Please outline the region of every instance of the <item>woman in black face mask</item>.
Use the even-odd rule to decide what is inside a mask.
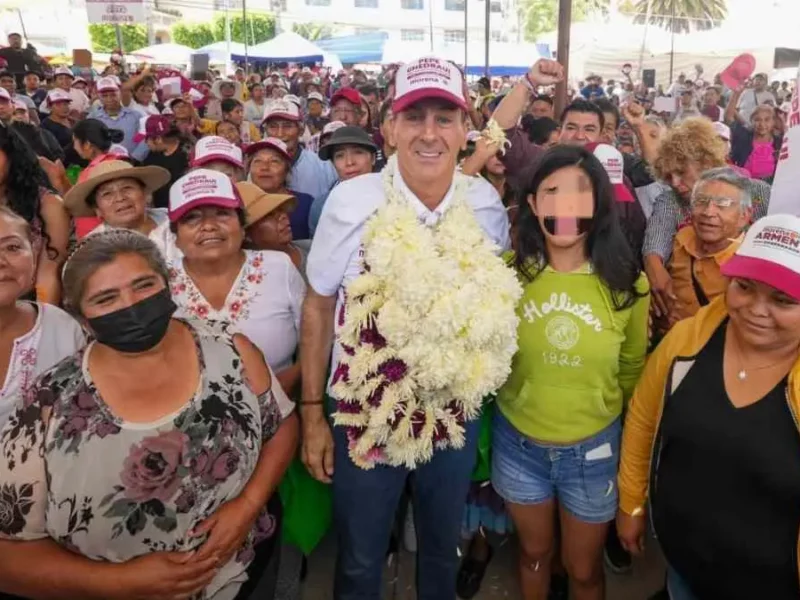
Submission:
[[[270,500],[297,444],[297,424],[290,401],[276,389],[260,353],[244,336],[229,336],[211,326],[171,318],[176,308],[170,297],[165,264],[154,244],[137,232],[119,229],[90,235],[77,248],[64,267],[65,306],[95,336],[95,341],[40,376],[2,433],[0,464],[0,591],[32,599],[48,596],[117,599],[138,598],[159,600],[195,597],[244,600],[252,598],[275,541],[279,504]]]

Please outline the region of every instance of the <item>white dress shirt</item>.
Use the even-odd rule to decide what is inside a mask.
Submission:
[[[365,223],[385,201],[382,177],[379,172],[360,176],[338,184],[330,193],[319,221],[312,244],[306,267],[307,280],[313,290],[323,296],[338,295],[336,310],[337,317],[342,307],[344,296],[344,287],[361,274],[361,241]],[[506,210],[495,188],[483,178],[473,177],[467,191],[466,198],[479,225],[490,239],[503,251],[510,248],[509,223]],[[407,198],[425,225],[434,226],[441,218],[453,202],[455,184],[451,185],[442,202],[433,210],[428,209],[408,187],[398,172],[394,178],[394,187]],[[333,363],[335,367],[341,347],[336,342],[333,352]]]

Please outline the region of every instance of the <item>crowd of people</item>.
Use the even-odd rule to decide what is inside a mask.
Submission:
[[[338,544],[333,594],[337,600],[379,599],[385,558],[401,542],[417,554],[418,599],[474,598],[498,544],[512,534],[517,540],[520,595],[525,599],[605,599],[605,567],[626,573],[652,530],[667,562],[666,582],[657,596],[674,600],[796,599],[800,594],[800,217],[768,214],[771,187],[786,129],[791,91],[758,75],[733,91],[680,78],[667,92],[675,110],[655,111],[659,91],[589,76],[557,116],[553,89],[564,80],[560,63],[541,58],[520,79],[484,78],[470,86],[457,65],[432,57],[384,67],[377,79],[353,69],[334,75],[311,65],[193,79],[173,67],[129,69],[117,60],[92,79],[61,66],[45,76],[27,57],[0,71],[0,359],[5,374],[0,399],[0,599],[298,599],[312,543],[301,548],[285,534],[297,522],[317,520],[312,503],[326,503]],[[5,51],[25,52],[17,35]]]

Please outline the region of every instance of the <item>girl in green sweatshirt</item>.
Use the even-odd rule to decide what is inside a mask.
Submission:
[[[525,289],[519,308],[518,351],[512,365],[512,373],[498,395],[493,444],[492,485],[505,500],[520,537],[520,572],[524,599],[543,598],[547,595],[557,505],[560,522],[562,551],[572,593],[577,600],[604,599],[603,548],[609,522],[613,520],[617,506],[616,478],[621,434],[620,416],[643,368],[648,341],[647,328],[649,300],[646,278],[640,273],[620,225],[611,184],[602,164],[583,147],[559,146],[549,150],[529,179],[527,202],[521,203],[515,265]]]

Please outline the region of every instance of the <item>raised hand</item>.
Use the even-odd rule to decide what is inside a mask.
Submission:
[[[532,66],[528,74],[531,84],[546,86],[556,84],[564,80],[564,68],[560,63],[554,60],[546,59],[540,59]]]

